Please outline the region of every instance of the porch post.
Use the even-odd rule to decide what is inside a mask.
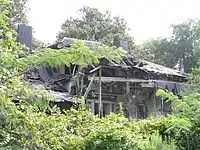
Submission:
[[[129,94],[130,92],[130,82],[126,82],[126,94]]]
[[[102,92],[101,81],[102,73],[102,69],[100,66],[99,71],[99,116],[102,117],[103,116],[102,111],[102,97],[101,96]]]
[[[162,97],[161,99],[161,115],[165,114],[164,113],[163,108],[164,110],[164,102]]]
[[[156,92],[157,88],[156,87],[156,83],[154,81],[154,93],[153,106],[154,115],[156,116]]]

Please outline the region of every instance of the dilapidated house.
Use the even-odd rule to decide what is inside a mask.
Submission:
[[[145,61],[136,61],[130,58],[126,58],[120,63],[113,62],[102,58],[99,64],[95,64],[89,65],[87,69],[80,73],[76,70],[76,66],[68,67],[61,64],[59,68],[44,67],[38,70],[27,75],[29,82],[34,89],[39,89],[44,88],[49,90],[54,95],[56,99],[55,103],[63,109],[69,109],[73,104],[73,97],[83,95],[85,99],[86,106],[91,109],[94,114],[98,114],[104,116],[112,112],[116,112],[118,104],[121,102],[124,110],[124,114],[129,118],[145,118],[150,115],[156,115],[166,114],[171,112],[171,104],[163,99],[155,96],[157,88],[167,89],[176,94],[180,92],[182,83],[183,85],[186,81],[186,74],[160,65]],[[64,40],[50,46],[50,48],[58,49],[69,46],[78,40],[67,38]],[[77,72],[78,75],[72,79],[71,73]],[[89,46],[95,42],[85,41],[86,45]]]

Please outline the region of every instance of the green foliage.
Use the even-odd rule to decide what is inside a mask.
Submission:
[[[14,0],[12,5],[10,6],[12,6],[12,10],[10,14],[11,19],[12,17],[12,22],[15,24],[26,24],[28,23],[26,14],[28,10],[27,4],[28,0]]]
[[[97,150],[101,149],[106,150],[110,149],[117,150],[123,149],[126,150],[137,150],[141,149],[148,150],[156,149],[157,150],[160,148],[167,149],[171,148],[175,149],[173,142],[168,143],[167,141],[163,141],[161,137],[156,130],[152,129],[152,134],[147,134],[140,131],[143,126],[146,126],[145,122],[131,122],[127,119],[122,116],[123,115],[112,114],[102,119],[97,116],[93,116],[90,112],[84,109],[74,110],[76,109],[72,109],[65,112],[64,114],[60,114],[59,111],[53,112],[50,116],[44,113],[40,113],[31,111],[27,111],[26,113],[22,113],[24,118],[22,118],[23,124],[24,132],[17,132],[18,139],[16,139],[15,143],[18,143],[19,147],[26,149],[67,149],[80,150],[85,149],[92,150]],[[15,117],[20,117],[20,114]],[[10,136],[14,139],[13,135]],[[147,120],[148,122],[153,120]],[[12,149],[13,147],[17,145],[13,145]]]
[[[167,141],[163,141],[163,140],[158,131],[156,131],[156,132],[151,135],[150,134],[149,141],[148,145],[145,145],[145,149],[148,150],[162,150],[160,149],[165,150],[176,150],[177,148],[177,147],[174,142],[172,142],[168,143]]]
[[[187,72],[190,71],[191,68],[195,66],[197,66],[199,54],[200,54],[199,45],[199,35],[200,37],[199,30],[199,20],[192,20],[190,19],[180,24],[174,25],[172,25],[173,29],[173,36],[174,34],[173,41],[178,44],[176,44],[176,52],[174,56],[174,57],[178,58],[180,64],[180,68],[185,70],[183,71]]]
[[[113,115],[107,116],[108,117],[102,119],[101,122],[97,122],[98,127],[92,132],[89,133],[86,143],[86,149],[96,150],[105,149],[105,150],[112,149],[121,150],[119,149],[130,150],[135,150],[139,149],[140,145],[140,143],[144,143],[145,141],[142,140],[142,136],[138,134],[135,134],[138,132],[131,131],[130,128],[127,128],[128,120],[126,119],[121,115],[117,115],[111,114]]]
[[[136,46],[135,50],[133,50],[131,55],[135,58],[138,59],[138,58],[146,60],[151,61],[158,64],[173,68],[173,67],[177,65],[178,60],[177,57],[174,56],[176,51],[176,44],[172,40],[165,38],[157,38],[159,39],[154,39],[147,41],[140,45]]]
[[[180,98],[179,98],[171,93],[163,91],[164,90],[159,90],[157,94],[172,101],[173,106],[174,119],[171,120],[171,125],[167,127],[166,133],[170,133],[170,137],[174,139],[175,139],[175,143],[177,144],[180,149],[198,149],[200,148],[199,141],[200,143],[199,132],[200,123],[199,121],[200,115],[199,117],[200,107],[200,96],[199,92],[194,91],[186,95],[184,95]]]
[[[86,46],[85,46],[83,42],[79,41],[71,46],[70,48],[66,48],[57,50],[48,48],[44,49],[33,54],[23,58],[19,59],[17,63],[18,67],[24,67],[26,68],[31,67],[35,67],[48,66],[57,67],[61,64],[65,64],[66,66],[70,66],[70,64],[75,64],[79,65],[83,68],[88,66],[90,64],[98,64],[100,59],[101,58],[105,58],[109,60],[113,60],[117,62],[120,62],[122,58],[126,55],[126,53],[122,48],[118,48],[105,46],[95,46],[95,45],[90,48]]]

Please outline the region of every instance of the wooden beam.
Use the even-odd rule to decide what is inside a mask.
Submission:
[[[99,103],[99,100],[95,99],[88,99],[87,102],[90,102]],[[105,103],[116,104],[117,102],[106,100],[101,100]]]
[[[163,112],[164,108],[164,101],[162,96],[161,99],[161,115],[165,114],[164,113],[164,110]]]
[[[84,77],[85,76],[81,75],[81,79],[80,88],[80,95],[82,95],[84,86]]]
[[[88,73],[92,73],[100,69],[102,67],[100,66],[96,68],[95,68]]]
[[[145,79],[131,78],[115,77],[101,77],[101,82],[125,82],[140,83],[154,83],[159,82],[174,83],[184,84],[182,85],[186,84],[184,83],[177,82],[162,80],[149,80]],[[95,81],[99,81],[99,77],[95,77],[94,80]],[[91,80],[92,77],[90,76],[89,75],[88,80]]]
[[[88,86],[84,95],[85,100],[86,99],[90,90],[94,80],[95,76],[95,75],[94,73],[90,81]]]
[[[126,93],[127,95],[130,91],[130,82],[126,82]]]
[[[127,79],[129,78],[115,77],[101,77],[101,82],[140,82],[138,83],[143,82],[149,82],[153,80],[149,80],[137,79],[131,78]],[[95,81],[99,81],[99,77],[95,77],[94,79]],[[88,80],[91,80],[91,77],[88,77]]]
[[[102,109],[102,96],[101,98],[102,94],[101,96],[102,92],[102,87],[101,86],[102,78],[101,80],[102,76],[102,70],[103,69],[99,68],[99,116],[102,117],[103,116],[102,112],[103,114]]]
[[[157,116],[156,102],[156,92],[157,90],[155,86],[154,90],[153,99],[153,111],[155,116]]]
[[[102,96],[125,96],[125,94],[121,94],[109,93],[102,93]],[[96,95],[100,94],[98,92],[94,92],[95,96]]]

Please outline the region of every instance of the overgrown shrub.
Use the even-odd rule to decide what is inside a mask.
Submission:
[[[43,113],[44,112],[39,113],[34,110],[23,112],[17,113],[13,112],[16,118],[22,118],[22,122],[20,122],[14,127],[2,126],[1,134],[2,137],[0,145],[1,149],[5,149],[10,147],[10,149],[16,148],[19,149],[52,149],[59,150],[57,149],[78,150],[122,150],[137,150],[154,149],[157,147],[167,147],[171,144],[163,140],[161,136],[154,133],[157,133],[157,125],[153,126],[148,124],[149,120],[143,121],[145,120],[137,121],[139,122],[130,121],[126,118],[120,114],[112,114],[106,117],[101,119],[97,116],[95,116],[90,112],[82,107],[81,109],[77,110],[73,109],[66,111],[65,114],[61,113],[57,110],[50,115]],[[17,110],[15,104],[10,107]],[[160,142],[156,144],[158,146],[154,145],[155,141]],[[147,132],[142,132],[145,127]],[[5,140],[5,137],[10,138]],[[11,112],[8,113],[11,115]],[[2,134],[4,130],[4,134]]]

